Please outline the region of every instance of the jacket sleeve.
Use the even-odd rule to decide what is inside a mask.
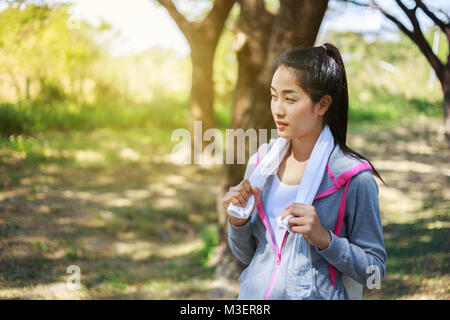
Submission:
[[[256,248],[256,243],[255,239],[252,234],[251,224],[250,219],[244,225],[240,226],[233,226],[227,217],[228,229],[228,243],[231,251],[236,258],[240,260],[243,264],[248,265],[252,259]],[[256,163],[256,153],[250,157],[248,162],[243,180],[247,179],[251,174]],[[251,213],[254,214],[256,209]]]
[[[384,276],[386,268],[386,253],[384,244],[378,196],[379,191],[377,183],[369,170],[365,170],[353,177],[348,188],[346,204],[347,226],[347,238],[338,237],[332,232],[332,240],[329,246],[323,250],[319,250],[316,246],[316,251],[330,263],[335,266],[337,270],[349,276],[361,284],[366,286],[369,282],[374,283],[375,274],[379,275],[380,282]],[[371,277],[370,281],[367,280]]]

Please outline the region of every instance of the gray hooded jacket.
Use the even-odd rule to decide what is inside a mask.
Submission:
[[[339,237],[332,232],[332,240],[328,248],[320,250],[312,245],[311,249],[314,283],[311,295],[306,299],[349,299],[349,295],[343,284],[343,273],[365,286],[368,279],[373,281],[376,271],[382,280],[385,273],[386,253],[384,244],[378,197],[378,186],[369,168],[361,171],[352,177],[347,189],[345,213]],[[233,226],[228,219],[228,243],[234,255],[247,266],[240,276],[240,291],[238,299],[287,299],[285,292],[286,271],[294,237],[288,232],[284,242],[277,251],[274,247],[271,235],[264,225],[261,214],[256,207],[249,221],[242,226]],[[340,201],[345,188],[339,190],[327,196],[314,200],[313,204],[324,228],[333,232],[336,226]],[[361,161],[344,154],[336,143],[327,164],[336,180],[344,172],[354,167]],[[274,175],[268,177],[261,193],[261,202],[264,209]],[[326,169],[317,194],[334,186]],[[258,150],[259,159],[263,158],[274,144],[275,138],[264,144]],[[254,169],[256,158],[256,153],[249,159],[244,178],[248,178]],[[330,278],[330,264],[335,266],[335,288]]]

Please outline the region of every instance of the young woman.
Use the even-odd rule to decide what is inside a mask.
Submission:
[[[228,215],[229,233],[228,241],[233,254],[248,267],[242,273],[239,279],[241,285],[238,299],[286,299],[286,276],[288,262],[294,236],[277,227],[277,218],[292,215],[289,221],[291,233],[301,233],[310,244],[314,283],[309,299],[349,299],[349,293],[344,284],[344,275],[363,285],[367,285],[369,280],[380,281],[385,272],[386,253],[384,245],[378,197],[378,187],[371,171],[384,182],[368,160],[360,154],[350,149],[346,144],[348,112],[348,95],[345,68],[339,51],[334,45],[327,43],[323,46],[308,48],[296,48],[282,53],[273,65],[273,79],[270,87],[272,115],[277,126],[279,136],[291,140],[290,147],[276,174],[269,176],[262,190],[252,187],[248,180],[256,164],[272,147],[275,139],[261,146],[249,160],[243,181],[224,196],[222,204],[226,210],[230,202],[243,208],[252,193],[255,197],[255,204],[249,219],[241,219]],[[322,177],[318,193],[312,205],[295,203],[296,193],[312,151],[324,125],[328,125],[333,136],[335,144],[328,161],[327,168]]]

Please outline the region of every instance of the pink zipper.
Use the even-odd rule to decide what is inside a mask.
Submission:
[[[265,300],[268,300],[272,289],[275,278],[278,272],[278,269],[281,263],[281,252],[284,245],[285,239],[288,232],[289,231],[286,231],[283,238],[282,244],[279,252],[272,240],[272,245],[273,245],[277,253],[276,263],[275,268],[273,272],[270,284],[265,296]],[[270,227],[269,229],[269,235],[270,233]]]
[[[257,208],[261,219],[266,228],[266,229],[269,233],[272,245],[277,255],[275,267],[272,276],[268,289],[265,296],[265,300],[268,300],[274,283],[275,278],[278,272],[279,267],[281,263],[281,253],[284,246],[285,240],[288,232],[286,229],[283,239],[282,243],[279,250],[273,241],[270,226],[268,221],[260,199],[257,205]],[[256,162],[255,167],[259,164],[259,149],[258,147],[257,154],[257,158]]]
[[[257,208],[260,215],[260,217],[268,232],[271,240],[272,245],[277,255],[275,267],[272,276],[268,289],[265,296],[265,300],[268,300],[271,291],[274,283],[275,278],[277,274],[279,266],[281,262],[281,253],[284,246],[285,241],[288,231],[285,231],[285,232],[282,243],[279,250],[273,241],[270,226],[261,202],[260,200],[257,205]]]

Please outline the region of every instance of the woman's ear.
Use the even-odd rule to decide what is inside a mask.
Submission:
[[[319,116],[323,116],[326,112],[330,106],[332,102],[332,97],[329,95],[324,95],[320,100],[318,104],[319,104],[319,108],[318,113]]]

